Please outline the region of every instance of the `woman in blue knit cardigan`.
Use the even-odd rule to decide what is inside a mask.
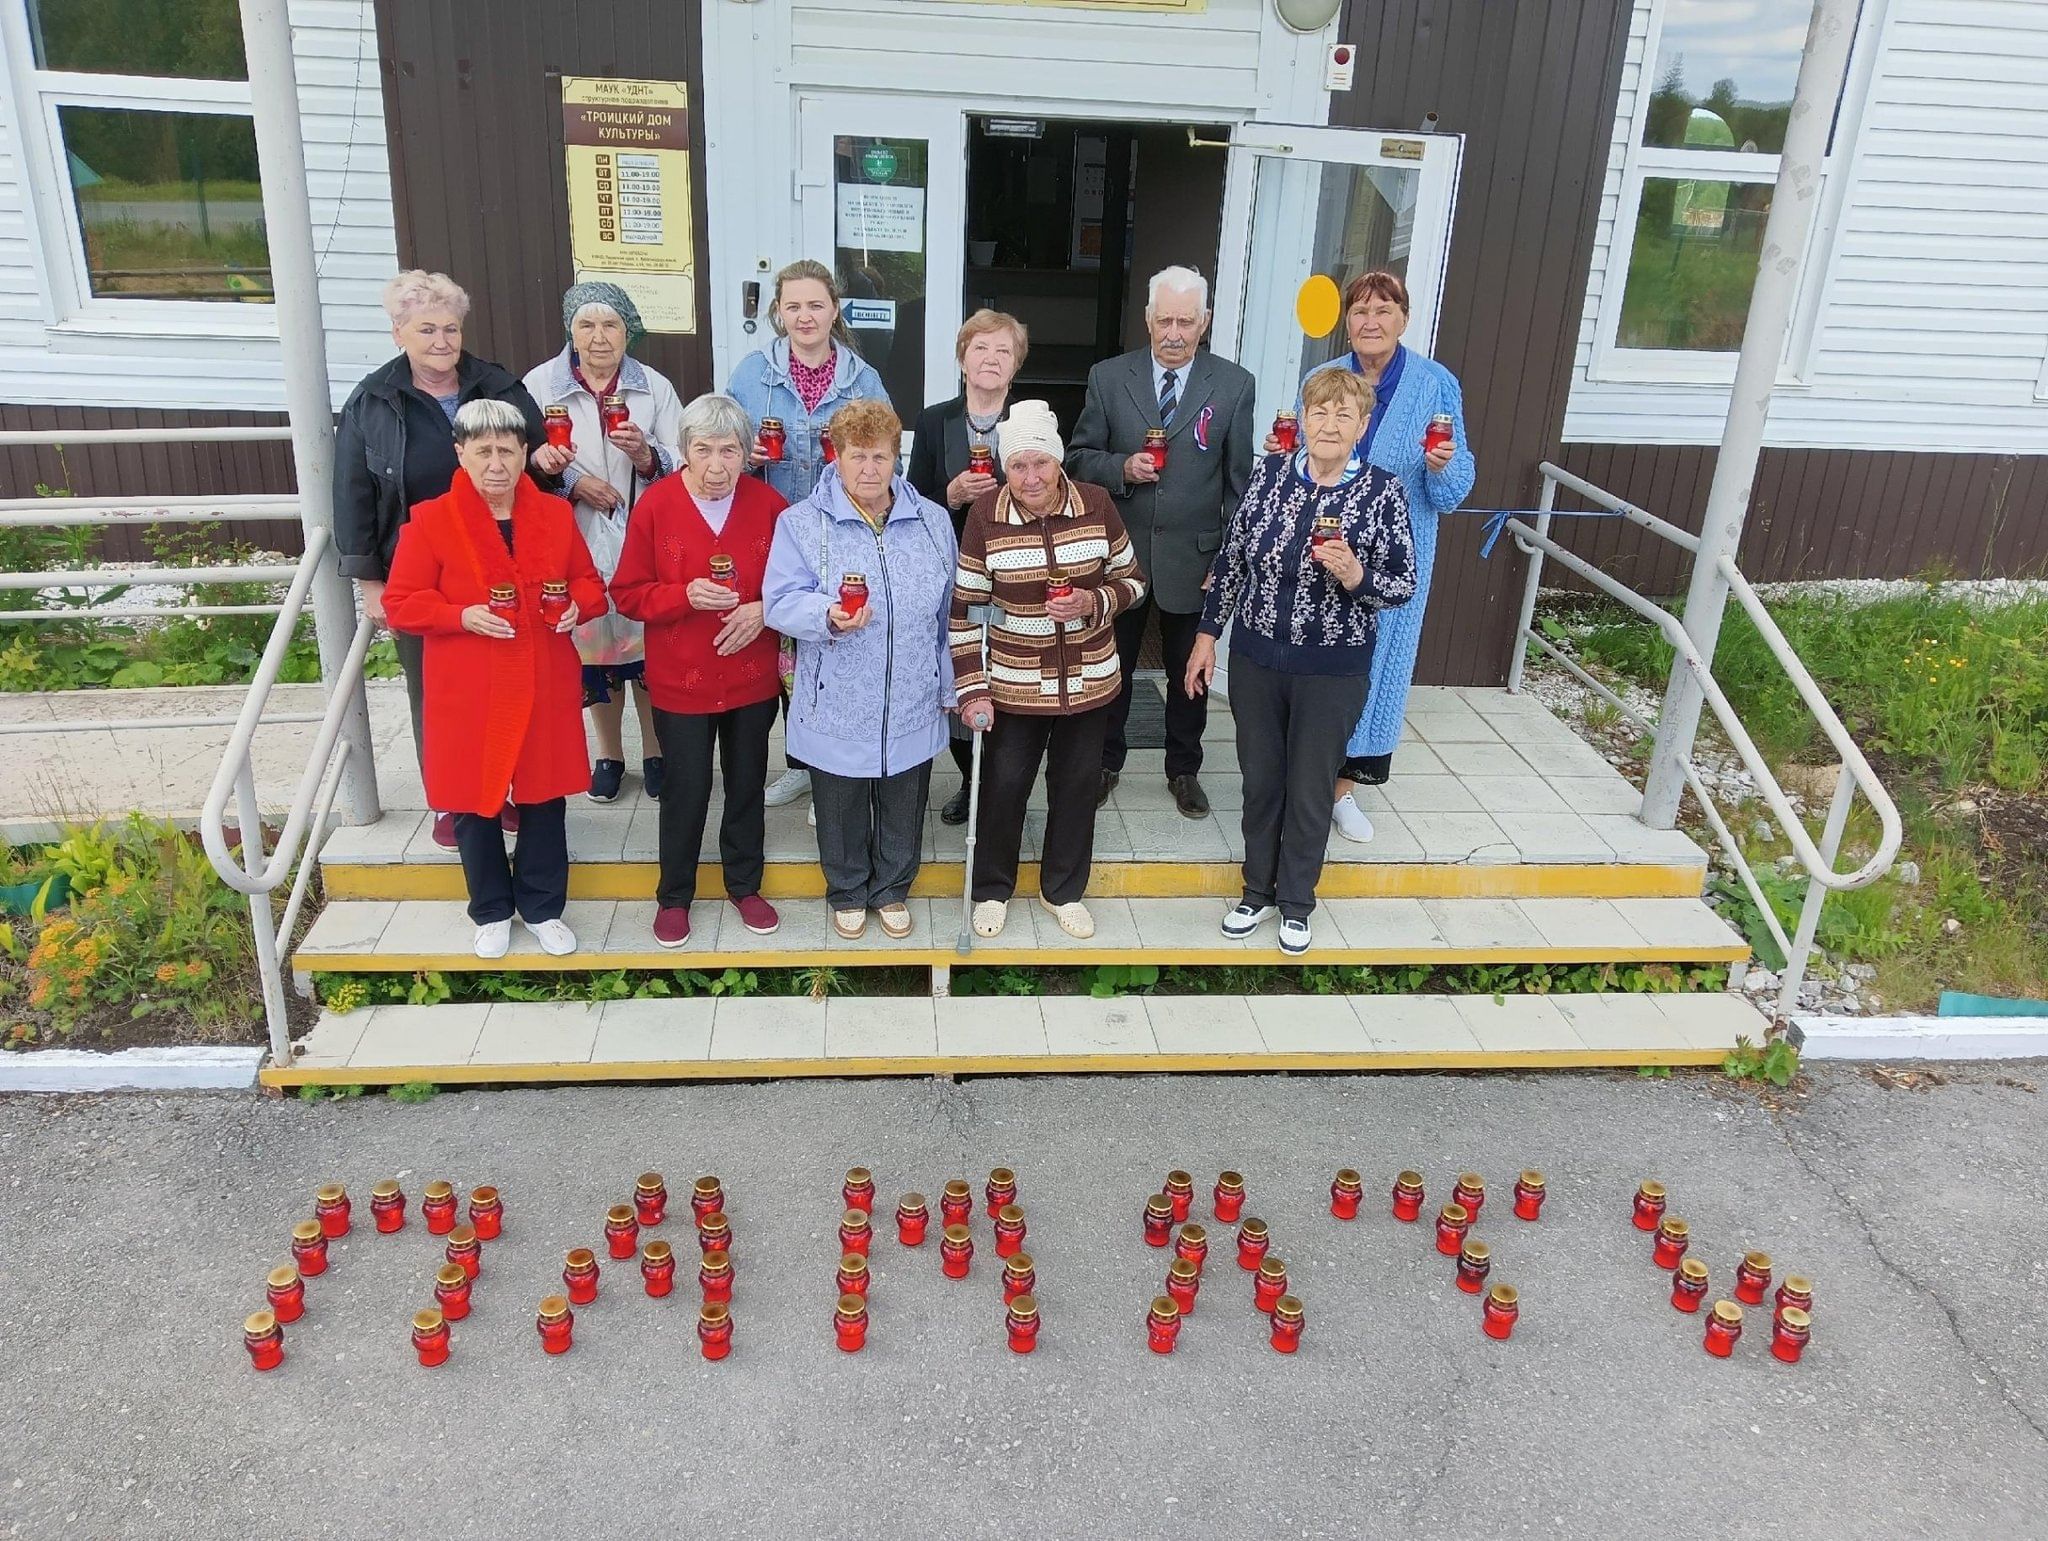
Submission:
[[[1452,372],[1400,345],[1409,319],[1410,299],[1404,280],[1388,271],[1372,271],[1352,280],[1345,293],[1345,317],[1351,352],[1317,369],[1346,368],[1362,376],[1375,392],[1374,407],[1359,446],[1365,461],[1396,476],[1406,493],[1414,543],[1416,588],[1413,600],[1381,614],[1366,706],[1348,741],[1346,762],[1335,787],[1333,821],[1339,833],[1358,843],[1372,839],[1372,823],[1351,795],[1355,784],[1384,784],[1403,728],[1405,705],[1412,681],[1432,575],[1440,514],[1456,508],[1472,493],[1477,467],[1467,444],[1460,386]],[[1441,413],[1452,418],[1451,445],[1426,454],[1422,443],[1431,418]]]

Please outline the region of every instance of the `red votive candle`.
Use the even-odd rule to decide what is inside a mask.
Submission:
[[[1271,1246],[1269,1228],[1262,1219],[1252,1217],[1244,1220],[1237,1234],[1237,1261],[1240,1268],[1249,1271],[1255,1271]]]
[[[560,405],[543,406],[543,425],[546,442],[553,448],[571,448],[573,441],[573,424],[568,408]]]
[[[1419,1172],[1404,1170],[1398,1174],[1391,1195],[1391,1210],[1394,1218],[1406,1224],[1418,1220],[1425,1197],[1423,1177]]]
[[[985,440],[977,438],[970,443],[968,456],[967,469],[971,474],[984,475],[993,475],[995,466],[992,446]]]
[[[1003,1301],[1008,1304],[1021,1295],[1032,1294],[1035,1290],[1035,1264],[1029,1253],[1017,1252],[1006,1260],[1002,1278]]]
[[[606,394],[601,401],[601,419],[603,432],[608,436],[627,425],[630,420],[628,408],[623,394]]]
[[[1154,1247],[1166,1247],[1172,1239],[1173,1209],[1171,1198],[1162,1193],[1148,1197],[1144,1218],[1144,1236],[1147,1244]]]
[[[1458,1256],[1471,1223],[1469,1212],[1459,1203],[1452,1201],[1442,1206],[1436,1221],[1436,1247],[1439,1253],[1449,1256]]]
[[[313,1277],[324,1273],[328,1265],[328,1246],[326,1237],[319,1222],[308,1220],[294,1225],[291,1249],[296,1265],[303,1276]]]
[[[1772,1280],[1772,1263],[1767,1253],[1752,1251],[1745,1254],[1736,1271],[1735,1294],[1738,1301],[1750,1305],[1762,1305]]]
[[[1776,1311],[1781,1311],[1789,1307],[1796,1308],[1811,1314],[1813,1302],[1813,1289],[1811,1281],[1804,1276],[1788,1275],[1779,1286],[1774,1298]]]
[[[331,1240],[348,1234],[350,1227],[351,1205],[343,1185],[330,1183],[317,1188],[315,1215],[320,1224],[324,1236]]]
[[[477,1237],[483,1240],[495,1240],[502,1234],[503,1206],[498,1190],[491,1186],[479,1186],[471,1191],[468,1208],[470,1223]]]
[[[373,1186],[370,1206],[375,1227],[381,1233],[393,1233],[402,1229],[405,1222],[406,1200],[399,1183],[393,1178],[380,1181]]]
[[[480,1274],[481,1246],[475,1230],[468,1225],[456,1227],[450,1234],[445,1249],[446,1260],[460,1267],[468,1278],[474,1281]]]
[[[863,573],[848,571],[843,574],[839,590],[839,606],[850,618],[858,616],[867,606],[870,590]]]
[[[1667,1198],[1664,1184],[1654,1179],[1641,1181],[1633,1202],[1633,1223],[1637,1229],[1648,1232],[1656,1230],[1666,1208]]]
[[[1208,1251],[1207,1230],[1199,1224],[1192,1222],[1180,1227],[1176,1237],[1175,1246],[1176,1255],[1191,1262],[1199,1269],[1204,1265]]]
[[[1299,431],[1296,414],[1289,409],[1277,412],[1271,428],[1271,435],[1275,440],[1279,452],[1291,453],[1298,447]]]
[[[1022,1249],[1028,1231],[1023,1209],[1015,1204],[1006,1204],[998,1212],[994,1228],[996,1255],[1001,1258],[1011,1257]]]
[[[1193,1192],[1193,1179],[1189,1173],[1175,1169],[1167,1174],[1161,1189],[1171,1203],[1173,1220],[1177,1224],[1187,1221],[1191,1212]]]
[[[1155,472],[1163,473],[1167,463],[1168,451],[1166,431],[1162,429],[1147,429],[1143,453],[1151,460]]]
[[[1503,1340],[1510,1338],[1519,1314],[1519,1296],[1515,1286],[1502,1283],[1490,1286],[1482,1310],[1482,1331],[1486,1336]]]
[[[1435,414],[1430,419],[1425,430],[1423,445],[1426,454],[1451,445],[1454,438],[1454,421],[1450,414]]]
[[[636,1182],[633,1204],[638,1225],[644,1228],[660,1226],[664,1223],[669,1196],[662,1173],[657,1172],[642,1173]]]
[[[1331,1201],[1330,1208],[1332,1215],[1341,1220],[1352,1220],[1356,1218],[1362,1198],[1362,1179],[1357,1171],[1350,1169],[1341,1169],[1336,1174],[1331,1187]]]
[[[1005,1322],[1009,1348],[1015,1353],[1028,1354],[1034,1351],[1040,1328],[1040,1320],[1035,1295],[1027,1292],[1008,1301]]]
[[[1697,1313],[1703,1303],[1709,1287],[1709,1270],[1704,1261],[1688,1256],[1680,1262],[1672,1278],[1671,1303],[1675,1309],[1690,1314]]]
[[[724,1207],[724,1197],[721,1180],[717,1177],[708,1175],[697,1178],[693,1185],[691,1204],[694,1217],[700,1221],[709,1214],[722,1212]]]
[[[569,588],[566,580],[546,580],[542,582],[539,603],[539,612],[542,623],[550,629],[558,628],[567,615],[570,602]]]
[[[604,1229],[608,1254],[614,1260],[630,1259],[638,1250],[639,1227],[632,1205],[615,1205],[608,1210]]]
[[[1017,1186],[1014,1170],[1007,1167],[995,1167],[991,1172],[985,1186],[986,1213],[990,1219],[996,1218],[1001,1208],[1016,1202]]]
[[[701,1306],[698,1327],[702,1355],[706,1360],[718,1361],[728,1357],[731,1351],[733,1325],[728,1304],[720,1302],[707,1302]]]
[[[1480,1174],[1468,1172],[1460,1175],[1455,1184],[1452,1196],[1453,1201],[1463,1206],[1475,1221],[1481,1212],[1485,1199],[1484,1179]]]
[[[838,1267],[835,1280],[837,1291],[841,1296],[854,1295],[865,1297],[869,1290],[870,1276],[867,1258],[857,1253],[847,1253],[842,1258]]]
[[[1467,1238],[1459,1251],[1456,1272],[1456,1285],[1462,1292],[1476,1295],[1481,1293],[1491,1266],[1490,1249],[1487,1243],[1477,1238]]]
[[[1513,1188],[1513,1209],[1517,1218],[1527,1221],[1537,1221],[1546,1196],[1545,1178],[1541,1172],[1532,1169],[1521,1172]]]
[[[304,1312],[304,1286],[299,1270],[291,1265],[282,1265],[272,1270],[266,1278],[266,1297],[278,1323],[290,1323],[300,1319]]]
[[[923,1194],[912,1193],[905,1195],[899,1203],[896,1215],[899,1243],[911,1247],[921,1246],[924,1242],[929,1222],[929,1214]]]
[[[457,1223],[458,1206],[452,1184],[437,1180],[426,1185],[421,1197],[421,1211],[424,1222],[431,1235],[447,1235]]]
[[[1212,1194],[1214,1217],[1219,1223],[1237,1223],[1247,1197],[1242,1175],[1233,1170],[1220,1173]]]
[[[947,1278],[962,1279],[968,1276],[974,1249],[970,1233],[966,1225],[947,1225],[942,1232],[941,1250],[942,1270]]]
[[[1666,1272],[1676,1268],[1688,1249],[1690,1241],[1688,1224],[1681,1218],[1666,1215],[1659,1223],[1653,1250],[1653,1265]]]
[[[515,622],[519,611],[519,597],[517,587],[511,584],[494,584],[489,587],[487,606],[491,613],[508,622]]]
[[[1774,1321],[1771,1349],[1772,1356],[1785,1363],[1798,1363],[1810,1339],[1811,1331],[1811,1318],[1809,1313],[1794,1305],[1780,1309]]]
[[[722,1211],[714,1211],[698,1218],[698,1238],[701,1252],[716,1250],[730,1251],[731,1234],[728,1219]]]
[[[676,1265],[671,1243],[665,1240],[656,1240],[647,1243],[641,1252],[640,1266],[646,1294],[653,1298],[664,1298],[672,1294]]]
[[[865,1298],[860,1294],[846,1293],[839,1297],[835,1313],[835,1330],[837,1345],[842,1352],[859,1352],[864,1345],[869,1319]]]
[[[706,1301],[730,1303],[733,1287],[733,1272],[729,1255],[721,1249],[702,1254],[700,1261],[699,1281],[702,1288],[702,1298]]]
[[[738,584],[734,559],[727,553],[713,553],[709,560],[709,578],[711,582],[734,593],[738,592]]]
[[[868,1255],[872,1241],[872,1230],[868,1215],[865,1211],[858,1209],[849,1209],[844,1212],[838,1233],[843,1252],[849,1252]]]
[[[458,1265],[444,1262],[437,1271],[434,1293],[444,1319],[451,1322],[465,1319],[470,1312],[471,1283]]]
[[[966,1224],[971,1216],[973,1206],[970,1186],[964,1179],[948,1180],[942,1189],[941,1206],[941,1227]]]
[[[1148,1343],[1151,1351],[1157,1354],[1172,1354],[1180,1330],[1181,1314],[1179,1308],[1170,1297],[1162,1295],[1153,1299],[1147,1315]]]
[[[1071,597],[1074,591],[1074,585],[1069,575],[1059,568],[1052,568],[1049,573],[1046,585],[1046,600],[1051,601],[1065,599]]]
[[[1730,1356],[1743,1331],[1743,1316],[1740,1306],[1725,1299],[1716,1302],[1712,1308],[1706,1326],[1703,1346],[1711,1356],[1726,1358]]]
[[[568,1299],[560,1295],[549,1295],[540,1301],[536,1323],[545,1353],[551,1355],[566,1353],[572,1345],[574,1319]]]
[[[1275,1303],[1270,1322],[1270,1343],[1275,1352],[1290,1354],[1297,1353],[1305,1324],[1304,1308],[1300,1300],[1292,1295],[1284,1295]]]
[[[426,1309],[415,1313],[412,1322],[411,1338],[420,1364],[425,1367],[434,1367],[446,1363],[450,1352],[450,1330],[441,1311],[434,1309]]]
[[[875,1186],[871,1170],[864,1167],[854,1167],[847,1172],[842,1188],[843,1208],[859,1210],[871,1214],[874,1208]]]
[[[285,1358],[283,1330],[273,1312],[266,1310],[252,1314],[245,1319],[244,1341],[255,1370],[266,1371],[276,1368]]]
[[[599,1293],[600,1267],[593,1252],[585,1247],[567,1251],[562,1278],[571,1304],[586,1305],[594,1302]]]
[[[1185,1257],[1176,1257],[1170,1265],[1165,1286],[1166,1293],[1184,1318],[1193,1315],[1200,1284],[1200,1269]]]
[[[822,463],[828,465],[835,463],[837,459],[836,447],[828,430],[822,429],[818,432]]]
[[[766,417],[761,420],[758,434],[767,462],[779,462],[784,459],[786,447],[786,431],[781,419]]]
[[[1254,1305],[1260,1313],[1270,1315],[1281,1297],[1289,1292],[1285,1261],[1270,1256],[1261,1261],[1254,1283]]]

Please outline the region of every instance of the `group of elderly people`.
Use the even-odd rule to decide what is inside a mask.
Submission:
[[[1414,664],[1440,514],[1462,502],[1475,480],[1455,378],[1401,346],[1408,292],[1391,272],[1362,274],[1344,296],[1349,351],[1305,376],[1295,408],[1299,443],[1255,442],[1252,376],[1199,346],[1210,322],[1206,281],[1182,267],[1151,279],[1145,347],[1095,366],[1070,441],[1047,404],[1011,394],[1029,339],[1016,318],[983,309],[959,331],[960,395],[919,415],[906,473],[898,470],[904,425],[846,331],[831,270],[804,260],[777,274],[770,345],[740,362],[726,391],[683,403],[671,383],[630,355],[643,327],[631,299],[615,285],[579,282],[563,297],[564,348],[520,379],[462,348],[468,297],[443,274],[401,273],[384,293],[400,355],[364,379],[343,408],[336,455],[336,546],[369,614],[395,631],[436,842],[460,853],[480,958],[505,956],[516,917],[547,954],[568,955],[566,798],[617,799],[627,774],[622,727],[629,692],[640,716],[643,788],[660,808],[655,940],[686,945],[713,789],[723,788],[719,843],[727,898],[748,931],[773,933],[780,917],[762,894],[765,808],[808,796],[835,933],[908,938],[932,764],[947,749],[965,773],[981,740],[971,900],[976,935],[1000,936],[1018,882],[1026,800],[1041,772],[1048,788],[1038,898],[1065,933],[1086,939],[1095,815],[1122,777],[1134,672],[1148,619],[1156,612],[1166,659],[1166,785],[1183,815],[1203,818],[1202,734],[1223,632],[1243,797],[1243,890],[1222,932],[1243,939],[1276,917],[1283,952],[1305,952],[1328,836],[1373,837],[1353,788],[1387,780]],[[956,826],[970,817],[966,776],[940,816]],[[771,781],[770,740],[782,713],[787,767]]]

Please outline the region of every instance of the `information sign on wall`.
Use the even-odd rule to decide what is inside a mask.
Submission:
[[[578,281],[596,279],[618,284],[632,298],[650,333],[691,334],[697,330],[687,88],[683,82],[564,76],[562,90],[572,260]]]

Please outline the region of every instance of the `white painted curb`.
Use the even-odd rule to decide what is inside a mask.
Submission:
[[[1954,1060],[2048,1058],[2048,1017],[1961,1017],[1909,1016],[1878,1018],[1802,1016],[1793,1019],[1804,1035],[1802,1058],[1821,1060]]]
[[[265,1050],[260,1047],[158,1047],[109,1052],[69,1049],[56,1049],[0,1054],[0,1092],[94,1092],[114,1090],[186,1090],[245,1089],[253,1085]]]

